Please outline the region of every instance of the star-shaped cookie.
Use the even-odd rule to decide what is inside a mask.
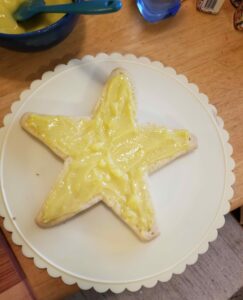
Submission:
[[[86,118],[79,119],[67,116],[55,116],[26,113],[21,120],[21,124],[24,129],[41,141],[57,155],[65,161],[63,170],[48,195],[36,219],[37,223],[41,226],[46,227],[57,224],[70,218],[100,201],[104,202],[110,208],[143,240],[150,240],[159,233],[156,223],[155,214],[146,181],[146,175],[160,168],[180,156],[190,151],[196,147],[196,141],[187,130],[173,130],[154,125],[139,125],[136,121],[136,103],[132,84],[126,72],[120,69],[116,69],[111,74],[106,83],[101,97],[90,119]]]

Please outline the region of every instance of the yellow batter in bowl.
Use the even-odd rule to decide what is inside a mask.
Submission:
[[[48,26],[56,22],[65,15],[64,14],[56,13],[46,14],[42,14],[33,18],[33,19],[20,23],[15,21],[13,14],[22,3],[27,0],[0,0],[0,33],[13,34],[19,34],[38,30]],[[46,5],[62,4],[71,3],[71,0],[45,0]]]

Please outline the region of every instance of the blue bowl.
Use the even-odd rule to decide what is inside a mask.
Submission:
[[[71,14],[67,14],[56,22],[42,29],[36,31],[19,34],[10,34],[0,33],[0,46],[10,49],[18,51],[27,52],[31,52],[43,50],[50,48],[57,44],[66,38],[73,29],[80,15]],[[76,0],[75,2],[80,2],[80,0]]]

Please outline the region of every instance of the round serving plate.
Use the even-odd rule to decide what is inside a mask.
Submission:
[[[218,117],[215,107],[209,104],[207,96],[199,92],[197,86],[188,82],[185,76],[179,75],[171,68],[165,67],[159,62],[152,62],[144,57],[137,58],[133,55],[123,55],[116,53],[109,55],[102,53],[94,57],[88,55],[81,59],[73,59],[66,65],[59,65],[52,71],[45,73],[40,80],[34,81],[29,89],[21,94],[20,100],[12,104],[12,112],[4,118],[4,126],[1,130],[1,167],[0,171],[1,185],[0,213],[4,218],[4,227],[11,232],[14,243],[22,246],[23,254],[34,259],[35,266],[46,269],[52,277],[60,277],[67,284],[77,283],[81,289],[93,288],[100,293],[109,289],[116,293],[121,292],[126,288],[131,291],[137,291],[141,286],[152,287],[159,281],[168,281],[172,275],[182,273],[187,265],[195,263],[199,255],[207,250],[209,242],[217,238],[217,229],[224,225],[224,216],[229,210],[229,201],[233,195],[232,185],[234,181],[233,169],[235,164],[231,157],[232,149],[228,142],[228,134],[223,128],[223,121]],[[124,68],[130,74],[134,85],[138,108],[137,118],[139,123],[156,123],[172,128],[186,128],[196,136],[198,143],[198,149],[164,167],[149,177],[149,186],[152,199],[155,208],[160,232],[160,236],[149,242],[142,242],[104,205],[100,204],[68,221],[52,228],[44,229],[37,226],[34,220],[47,194],[62,168],[64,164],[43,145],[25,132],[20,125],[20,118],[26,112],[34,112],[42,114],[77,116],[90,116],[92,110],[99,98],[103,87],[111,71],[118,67]]]

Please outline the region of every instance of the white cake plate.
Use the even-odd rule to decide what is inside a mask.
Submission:
[[[188,82],[185,76],[179,75],[172,69],[143,57],[137,58],[133,55],[121,55],[116,53],[110,55],[102,54],[72,60],[66,65],[59,65],[52,71],[45,73],[40,80],[34,81],[29,89],[21,94],[20,100],[12,104],[12,113],[4,118],[4,127],[0,130],[1,150],[0,170],[1,186],[0,213],[4,218],[4,227],[11,232],[14,243],[22,246],[23,255],[33,258],[36,267],[45,268],[52,277],[60,277],[67,284],[77,283],[81,289],[93,288],[100,293],[109,289],[116,293],[121,292],[126,288],[131,291],[137,291],[141,286],[152,287],[159,281],[168,281],[172,275],[182,273],[188,265],[195,263],[199,255],[207,250],[209,242],[217,238],[217,229],[224,225],[224,216],[230,209],[229,201],[233,195],[232,185],[234,181],[233,169],[235,164],[231,157],[232,149],[228,142],[228,134],[223,128],[223,121],[217,116],[215,107],[209,104],[207,96],[198,92],[197,86]],[[138,122],[162,124],[172,128],[186,128],[198,138],[198,149],[168,165],[149,177],[150,191],[156,211],[159,228],[161,233],[159,237],[148,243],[141,242],[108,208],[101,204],[63,224],[49,229],[42,229],[35,224],[34,219],[52,185],[63,166],[63,162],[57,158],[44,146],[21,129],[19,121],[24,112],[32,112],[58,115],[89,116],[100,95],[106,80],[112,70],[120,66],[127,70],[133,80],[138,104]]]

